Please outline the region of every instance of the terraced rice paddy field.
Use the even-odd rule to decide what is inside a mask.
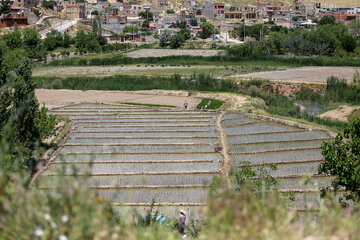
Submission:
[[[322,131],[310,131],[273,123],[257,121],[238,113],[228,113],[223,116],[222,126],[216,126],[217,118],[221,116],[218,112],[183,111],[178,109],[159,108],[140,106],[92,104],[79,104],[53,110],[49,113],[68,117],[72,122],[73,130],[53,161],[38,179],[40,186],[46,189],[51,189],[58,178],[73,178],[75,168],[77,177],[87,177],[92,189],[100,195],[110,199],[118,206],[142,208],[148,207],[153,200],[160,206],[169,207],[174,213],[174,208],[190,207],[196,212],[198,207],[205,204],[210,184],[214,176],[219,176],[223,163],[223,156],[214,150],[224,139],[220,138],[217,128],[224,128],[228,144],[233,166],[238,166],[241,161],[248,161],[255,169],[267,164],[278,164],[278,170],[270,173],[280,180],[280,191],[294,191],[295,198],[294,208],[303,210],[304,187],[301,183],[302,175],[306,174],[313,175],[319,187],[330,185],[331,177],[317,175],[317,168],[322,159],[320,148],[322,142],[330,139],[329,135]],[[317,194],[313,193],[316,184],[312,183],[308,186],[309,191],[309,205],[317,206]]]
[[[300,211],[304,211],[305,205],[304,198],[306,193],[307,203],[308,207],[314,210],[319,210],[319,193],[315,191],[322,187],[330,186],[331,182],[331,177],[318,175],[318,166],[322,161],[321,146],[322,142],[331,140],[329,135],[325,131],[317,130],[312,131],[279,124],[272,122],[264,122],[247,118],[242,114],[235,114],[229,113],[224,116],[223,125],[227,134],[227,138],[229,146],[229,151],[232,161],[233,167],[237,167],[244,162],[249,162],[254,169],[264,168],[269,170],[271,175],[275,177],[279,180],[279,187],[281,192],[293,192],[295,196],[294,208]],[[303,177],[306,174],[312,176],[313,180],[305,187]],[[267,167],[275,163],[278,169],[274,171]]]

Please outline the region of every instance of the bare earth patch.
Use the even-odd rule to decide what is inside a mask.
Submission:
[[[348,121],[347,117],[349,116],[351,112],[360,107],[355,107],[344,105],[342,106],[341,106],[337,109],[331,110],[320,115],[319,116],[319,117],[324,118],[328,118],[344,122],[348,122]]]
[[[297,82],[314,83],[325,83],[329,77],[334,76],[343,79],[352,80],[356,70],[360,72],[360,67],[301,67],[299,68],[292,68],[282,71],[271,71],[254,73],[237,75],[233,75],[232,77],[236,77],[252,79],[256,78],[261,79],[280,80]]]
[[[233,110],[239,109],[247,102],[246,98],[235,94],[231,94],[221,93],[217,94],[207,93],[194,93],[189,96],[189,93],[184,91],[157,90],[137,91],[109,91],[91,90],[87,91],[75,90],[62,90],[40,89],[36,89],[36,97],[41,104],[45,104],[46,107],[50,109],[76,103],[89,102],[96,103],[94,102],[109,104],[125,102],[131,102],[149,104],[170,105],[182,107],[186,98],[189,104],[189,109],[194,109],[201,100],[203,98],[212,98],[222,100],[228,103],[228,109]]]
[[[129,72],[127,71],[142,70],[168,69],[179,69],[188,68],[205,69],[210,68],[212,69],[217,66],[193,66],[189,67],[179,66],[146,66],[148,67],[142,66],[129,65],[125,66],[91,66],[69,67],[52,67],[36,68],[33,72],[33,76],[62,76],[85,75],[95,75],[93,76],[100,75],[98,76],[114,75]]]
[[[133,51],[126,54],[126,56],[134,58],[149,57],[154,57],[175,56],[187,55],[192,56],[205,56],[203,57],[210,56],[215,56],[219,54],[223,53],[223,51],[217,50],[196,50],[190,49],[192,50],[182,49],[140,49],[142,50]]]

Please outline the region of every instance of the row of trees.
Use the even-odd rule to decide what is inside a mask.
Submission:
[[[298,28],[292,31],[288,31],[284,29],[278,29],[281,31],[271,31],[264,27],[264,35],[269,34],[268,38],[262,38],[261,41],[251,42],[233,47],[229,49],[229,55],[236,55],[248,56],[255,55],[280,55],[289,54],[305,56],[320,55],[318,56],[324,55],[344,57],[350,54],[360,55],[360,39],[351,28],[341,23],[319,25],[316,29],[309,30],[300,28]],[[254,25],[252,31],[249,28],[249,34],[254,37],[260,39],[260,31],[263,27],[260,25]]]
[[[43,148],[43,140],[53,133],[56,121],[54,116],[47,116],[45,107],[40,109],[35,94],[35,87],[32,81],[31,74],[31,67],[32,63],[28,57],[31,47],[39,48],[38,40],[34,42],[32,37],[33,31],[27,29],[22,36],[19,32],[14,32],[3,36],[4,41],[0,41],[0,142],[6,142],[10,148],[0,150],[3,158],[1,164],[2,169],[9,176],[14,172],[30,170],[33,168]]]

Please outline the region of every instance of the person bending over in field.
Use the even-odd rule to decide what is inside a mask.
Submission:
[[[187,100],[185,100],[184,103],[184,109],[187,110],[188,104]]]

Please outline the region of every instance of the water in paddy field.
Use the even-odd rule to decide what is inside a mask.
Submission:
[[[89,175],[89,185],[94,191],[118,204],[123,203],[127,206],[142,207],[154,199],[156,203],[174,208],[191,206],[195,209],[198,205],[205,204],[212,178],[219,175],[223,164],[223,156],[214,149],[221,142],[216,126],[217,112],[188,111],[186,112],[176,109],[136,106],[91,104],[86,103],[58,109],[49,113],[65,116],[72,120],[75,128],[52,164],[39,179],[41,187],[49,188],[61,177],[59,173],[65,173],[65,178],[71,178],[76,168],[80,178]],[[320,186],[330,186],[331,178],[317,175],[317,169],[322,160],[320,144],[330,139],[329,135],[322,130],[311,131],[272,122],[256,120],[239,113],[228,113],[223,116],[221,126],[224,130],[229,146],[229,152],[233,167],[238,167],[240,162],[248,161],[255,170],[266,164],[278,164],[278,170],[270,174],[280,179],[280,191],[296,191],[296,200],[293,207],[301,210],[304,206],[302,176],[306,174],[313,176]],[[322,110],[319,106],[308,104],[307,108],[310,114],[315,114]],[[309,199],[316,201],[314,193]]]
[[[322,111],[322,107],[316,104],[309,102],[300,101],[296,101],[296,105],[297,104],[302,108],[300,109],[304,112],[306,111],[309,115],[314,116],[321,112]]]

